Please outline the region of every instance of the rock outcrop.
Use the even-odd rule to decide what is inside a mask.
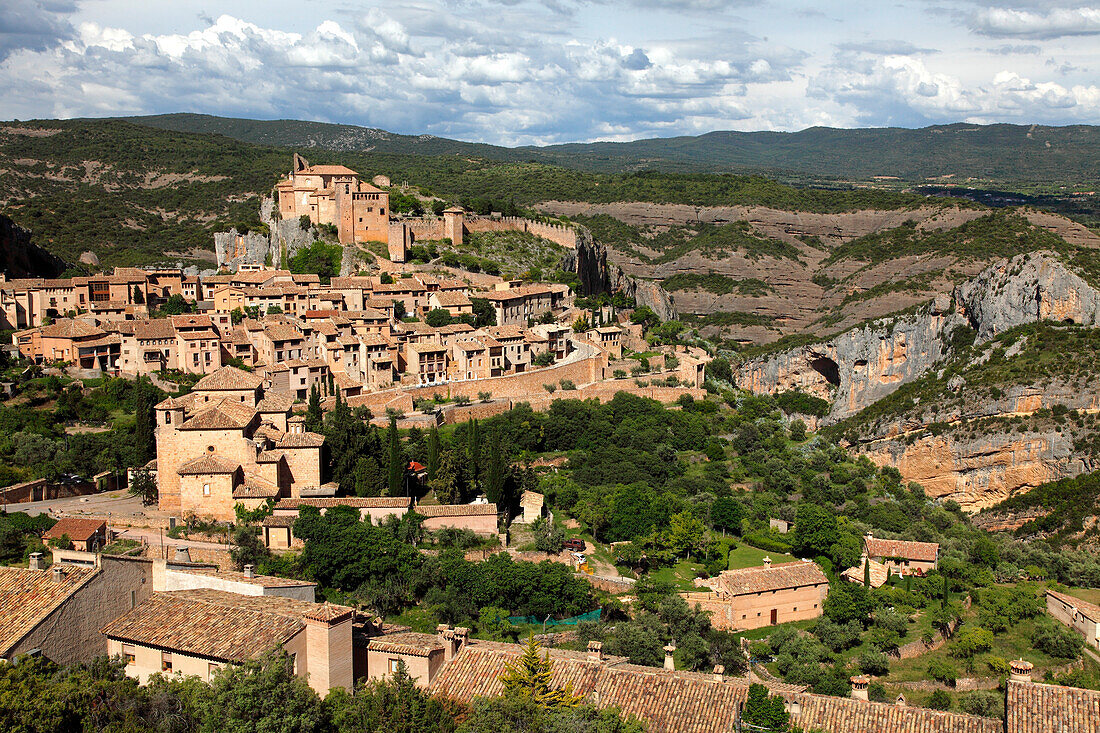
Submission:
[[[46,251],[31,241],[31,232],[18,226],[8,217],[0,215],[0,271],[10,278],[42,277],[49,278],[58,277],[69,267],[63,259]]]
[[[931,498],[956,500],[967,512],[975,512],[998,503],[1019,492],[1029,490],[1043,483],[1075,476],[1093,468],[1087,460],[1076,455],[1068,437],[1057,431],[1018,435],[988,434],[979,438],[959,439],[953,436],[925,436],[911,443],[895,441],[864,447],[863,452],[877,465],[897,467],[905,480],[919,482]]]
[[[980,342],[1016,326],[1048,319],[1087,325],[1100,324],[1100,292],[1067,267],[1054,252],[1035,252],[996,262],[968,282],[956,287],[952,295],[942,294],[912,315],[880,320],[847,331],[829,340],[744,362],[735,378],[739,386],[761,394],[797,389],[831,400],[833,407],[825,423],[835,422],[855,413],[923,375],[945,355],[946,345],[956,328],[969,326],[975,329]]]
[[[562,259],[562,269],[577,273],[580,280],[580,295],[591,295],[607,292],[620,292],[635,299],[638,305],[649,306],[663,321],[675,318],[676,314],[671,295],[656,282],[637,279],[628,275],[617,265],[609,261],[607,249],[601,244],[595,243],[587,228],[577,227],[577,247],[569,251]]]

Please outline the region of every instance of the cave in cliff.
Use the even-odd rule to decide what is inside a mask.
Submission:
[[[828,382],[834,386],[840,386],[840,381],[839,366],[832,358],[822,356],[815,358],[810,361],[810,366],[824,378]]]

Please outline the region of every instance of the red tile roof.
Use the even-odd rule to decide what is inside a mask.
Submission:
[[[434,653],[444,652],[444,645],[437,635],[412,632],[395,633],[371,638],[368,643],[368,651],[375,651],[419,657],[428,657]]]
[[[320,434],[309,432],[303,432],[301,433],[285,433],[276,443],[276,447],[281,449],[292,448],[320,448],[324,443],[325,437]]]
[[[106,530],[106,520],[72,517],[61,517],[55,525],[43,534],[43,539],[58,539],[64,535],[68,536],[71,541],[86,542],[97,534]]]
[[[1087,618],[1095,622],[1100,622],[1100,606],[1085,601],[1074,596],[1048,589],[1046,595],[1054,598],[1075,609]]]
[[[717,591],[738,595],[829,583],[828,579],[818,566],[813,562],[796,561],[768,566],[759,566],[721,572],[711,586]]]
[[[65,568],[61,581],[54,581],[51,570],[43,571],[5,567],[0,567],[0,656],[5,656],[30,632],[69,597],[93,578],[100,570],[92,568],[70,567]]]
[[[247,390],[255,389],[262,384],[262,380],[259,376],[231,366],[224,366],[199,380],[194,387],[194,391],[214,391]]]
[[[494,502],[486,504],[444,505],[417,505],[413,510],[425,517],[463,516],[497,515],[497,506]]]
[[[901,540],[888,540],[869,536],[864,538],[868,554],[873,558],[899,558],[927,562],[936,562],[938,555],[939,543],[931,543]]]
[[[1005,733],[1100,733],[1100,692],[1086,689],[1034,683],[1009,681],[1007,685]]]
[[[287,510],[296,509],[302,506],[311,506],[319,508],[329,508],[337,506],[350,506],[356,508],[406,508],[410,506],[412,500],[407,497],[351,497],[329,498],[308,498],[289,498],[280,500],[275,506],[275,510]]]
[[[222,401],[199,412],[179,426],[179,430],[216,430],[241,429],[250,424],[257,414],[254,409],[244,404],[230,401]]]

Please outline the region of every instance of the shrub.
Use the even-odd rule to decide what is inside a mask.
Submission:
[[[879,676],[886,675],[889,671],[889,657],[886,653],[879,651],[867,650],[860,654],[858,660],[858,664],[861,671],[865,674]]]
[[[949,710],[952,706],[952,700],[950,695],[946,692],[942,690],[934,690],[928,700],[928,707],[938,710]]]
[[[1032,644],[1036,649],[1054,657],[1066,659],[1074,659],[1080,656],[1083,646],[1083,640],[1074,632],[1059,623],[1047,620],[1038,624],[1032,637]]]
[[[945,660],[939,659],[934,659],[929,664],[927,670],[929,677],[933,680],[949,685],[954,685],[957,679],[957,671],[954,665]]]
[[[560,385],[562,390],[576,390],[577,388],[574,382],[570,380],[566,379],[560,380]]]

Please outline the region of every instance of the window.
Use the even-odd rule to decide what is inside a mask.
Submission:
[[[395,658],[391,658],[388,660],[389,674],[395,674],[399,671],[400,659]]]
[[[169,412],[165,411],[165,424],[171,424],[172,422],[172,417],[171,412]]]
[[[208,665],[208,679],[213,678],[216,672],[220,666],[218,663],[210,662]]]
[[[162,652],[162,671],[171,673],[173,670],[172,654],[169,652]]]
[[[135,647],[130,644],[122,644],[122,655],[127,665],[134,664],[136,660]]]
[[[209,496],[210,494],[210,485],[208,484],[203,484],[203,495],[205,496]]]
[[[136,605],[136,590],[131,590],[130,595],[130,605],[132,610]]]

